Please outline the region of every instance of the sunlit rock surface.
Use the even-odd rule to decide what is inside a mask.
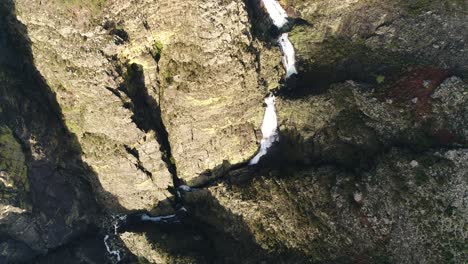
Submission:
[[[0,2],[0,263],[117,263],[117,251],[123,263],[464,263],[466,256],[468,126],[466,4],[462,1],[310,1],[290,0],[278,1],[290,20],[280,31],[261,8],[262,1],[186,1],[146,0],[52,1],[6,0]],[[267,130],[280,140],[256,166],[246,166],[262,144],[263,97],[272,91],[275,95],[275,120]],[[161,226],[161,217],[174,215],[173,175],[198,185],[195,191],[182,193],[188,217],[178,226]],[[119,233],[116,223],[122,214],[142,213],[155,219]],[[290,57],[283,47],[285,65],[296,65],[296,71],[284,69],[278,38],[286,31],[296,54]]]

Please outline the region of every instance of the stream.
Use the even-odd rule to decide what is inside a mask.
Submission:
[[[262,136],[258,153],[249,161],[249,165],[256,165],[259,161],[261,157],[267,154],[269,148],[273,146],[275,142],[279,141],[277,125],[277,118],[275,104],[275,96],[270,93],[265,100],[267,106],[265,112],[261,128]],[[295,65],[295,51],[293,46],[288,37],[288,33],[282,33],[278,39],[278,44],[283,54],[282,61],[286,73],[285,80],[297,73]],[[280,30],[288,23],[288,17],[285,10],[282,7],[276,0],[262,0],[263,7],[268,13],[273,24]]]
[[[156,216],[152,216],[147,213],[139,213],[121,216],[114,216],[112,221],[113,233],[107,234],[104,238],[104,244],[109,255],[114,257],[117,263],[121,261],[121,252],[117,249],[112,249],[109,240],[112,236],[116,236],[127,227],[136,225],[146,222],[151,222],[155,224],[163,224],[168,225],[183,224],[183,219],[187,216],[188,212],[183,205],[182,194],[185,192],[191,192],[197,190],[186,185],[174,174],[175,179],[174,183],[175,193],[175,206],[176,212],[173,214]],[[275,103],[276,97],[270,92],[264,100],[266,107],[261,127],[262,137],[259,149],[257,153],[248,163],[249,166],[256,165],[274,144],[279,141],[278,124]],[[288,33],[283,33],[278,36],[277,42],[282,54],[282,63],[286,73],[285,78],[286,80],[297,72],[295,65],[295,51],[293,46],[288,37]],[[268,14],[272,23],[279,31],[288,24],[288,15],[277,0],[260,0],[263,8]]]

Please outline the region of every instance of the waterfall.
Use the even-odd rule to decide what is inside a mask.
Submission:
[[[157,216],[153,217],[146,214],[143,214],[141,217],[141,221],[149,221],[157,223],[173,223],[180,222],[176,215],[175,214],[163,216]]]
[[[275,96],[271,94],[264,99],[266,107],[261,127],[262,137],[258,153],[249,161],[248,165],[253,165],[258,164],[260,158],[267,154],[268,149],[273,146],[275,142],[279,141],[278,124],[275,103]],[[183,206],[176,210],[175,214],[156,216],[152,216],[145,213],[120,216],[112,216],[115,222],[113,226],[114,235],[117,236],[121,227],[129,226],[145,222],[152,222],[158,224],[180,224],[188,213],[187,209]],[[278,39],[278,43],[283,55],[282,62],[286,72],[286,79],[297,72],[295,65],[295,51],[293,46],[288,37],[288,33],[282,33]],[[288,23],[288,15],[277,0],[261,0],[270,18],[275,26],[280,29]],[[191,192],[197,190],[184,184],[177,186],[174,183],[176,190],[176,200],[182,205],[182,192]],[[117,257],[117,262],[121,261],[120,251],[111,249],[108,240],[110,239],[109,235],[105,235],[104,242],[107,252],[111,255]]]
[[[275,110],[275,97],[271,95],[265,99],[265,103],[267,104],[261,129],[262,133],[262,138],[260,142],[260,148],[257,154],[249,161],[249,165],[254,165],[258,163],[261,157],[265,155],[270,147],[279,140],[277,125],[277,116]],[[293,46],[288,37],[288,33],[282,33],[278,39],[278,43],[283,55],[282,62],[286,72],[286,79],[297,73],[295,65],[295,51]],[[280,30],[288,21],[288,17],[286,12],[276,0],[261,0],[274,25]]]
[[[254,165],[258,163],[260,158],[266,154],[268,149],[272,146],[274,142],[278,141],[279,137],[278,138],[277,123],[277,117],[275,107],[275,96],[271,95],[264,100],[267,105],[264,116],[262,126],[261,125],[262,138],[260,144],[260,148],[258,152],[255,157],[250,160],[249,165]]]
[[[295,51],[293,46],[288,37],[288,33],[284,33],[279,37],[278,42],[279,44],[283,54],[282,61],[284,67],[286,71],[286,79],[290,77],[291,75],[296,74],[297,74],[297,71],[295,65]]]
[[[295,65],[295,51],[293,46],[288,37],[288,33],[282,33],[278,39],[278,43],[283,55],[282,62],[286,72],[286,79],[292,75],[297,73]],[[280,30],[288,21],[288,16],[286,12],[279,3],[275,0],[261,0],[274,25]]]
[[[286,12],[279,3],[275,0],[262,0],[264,6],[269,15],[272,20],[274,25],[279,29],[283,27],[288,21],[288,19],[287,21],[288,16]]]
[[[111,250],[111,249],[107,242],[109,238],[109,235],[106,235],[104,239],[104,243],[107,251],[110,255],[112,255],[116,256],[117,260],[117,262],[120,262],[121,259],[120,252],[119,250]]]

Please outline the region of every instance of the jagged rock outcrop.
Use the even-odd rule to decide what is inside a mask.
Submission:
[[[168,194],[163,191],[172,183],[171,176],[161,158],[160,147],[154,131],[149,128],[145,130],[140,128],[134,120],[135,104],[124,92],[118,89],[121,80],[113,62],[103,51],[118,48],[113,38],[103,27],[96,27],[96,21],[88,20],[87,14],[80,8],[68,9],[58,4],[24,1],[15,1],[19,21],[25,25],[31,42],[34,61],[37,68],[55,94],[58,104],[62,111],[67,128],[75,134],[82,149],[83,160],[96,172],[97,180],[94,184],[99,196],[99,201],[114,212],[124,209],[150,209],[159,201],[165,199]],[[74,11],[75,18],[65,19],[70,11]]]
[[[6,60],[0,60],[0,219],[0,263],[13,263],[28,262],[37,255],[44,254],[80,236],[92,227],[99,210],[89,181],[94,175],[81,160],[79,148],[74,137],[68,133],[61,119],[59,109],[50,90],[34,67],[28,40],[24,26],[17,22],[14,11],[14,5],[9,1],[5,1],[0,4],[0,50],[8,55]]]
[[[51,1],[7,0],[0,2],[0,262],[55,263],[117,263],[117,257],[107,252],[118,250],[123,263],[462,263],[467,257],[468,103],[467,70],[466,4],[462,1],[383,1],[280,0],[292,20],[285,28],[296,50],[299,74],[286,80],[276,39],[279,33],[255,0],[216,1],[120,0]],[[120,214],[143,211],[155,215],[173,215],[176,201],[167,187],[180,184],[179,178],[201,189],[182,195],[189,213],[182,225],[170,226],[147,224],[118,234]],[[275,91],[280,141],[255,168],[243,165],[257,152],[263,111],[263,97],[270,91]]]
[[[124,8],[114,7],[112,19],[119,21],[129,35],[129,41],[121,55],[121,60],[142,65],[146,75],[151,76],[148,82],[156,90],[149,95],[160,104],[162,119],[167,130],[173,158],[179,177],[186,179],[190,179],[201,173],[214,168],[226,160],[233,164],[246,161],[255,154],[257,147],[255,131],[259,126],[263,112],[261,102],[267,90],[260,83],[259,44],[254,43],[245,5],[242,1],[220,2],[193,1],[187,2],[159,1],[145,3],[133,3]],[[157,45],[158,65],[153,64],[150,54],[144,50],[142,46],[152,49]],[[140,16],[133,17],[135,7],[140,10]],[[280,58],[276,57],[276,63],[279,64]]]
[[[371,166],[375,156],[394,146],[402,146],[420,152],[432,147],[465,147],[468,141],[466,128],[468,110],[467,85],[461,79],[453,77],[442,80],[435,80],[434,71],[422,71],[421,75],[411,75],[412,84],[407,83],[404,76],[404,83],[399,82],[386,88],[375,88],[363,86],[353,82],[334,85],[327,93],[294,100],[283,100],[278,102],[281,143],[279,155],[290,161],[305,164],[321,163],[336,164],[349,168],[367,168]]]
[[[283,263],[353,263],[357,262],[374,263],[462,263],[467,256],[463,249],[466,244],[466,225],[467,217],[466,197],[468,174],[466,166],[467,150],[453,150],[420,154],[394,148],[378,158],[374,169],[359,173],[346,172],[334,167],[282,169],[257,174],[250,183],[225,183],[211,188],[204,193],[188,193],[186,198],[197,218],[206,225],[230,235],[240,241],[254,241],[262,250],[243,254],[243,261],[250,263],[268,260]]]
[[[298,84],[308,93],[318,88],[323,88],[323,84],[339,80],[352,79],[378,83],[391,79],[409,66],[414,65],[426,64],[450,70],[458,74],[467,74],[467,61],[466,34],[461,32],[467,32],[466,17],[467,4],[463,1],[446,0],[437,2],[420,0],[410,1],[331,1],[327,0],[317,1],[283,1],[290,14],[305,22],[295,26],[290,34],[290,38],[297,50],[298,70],[303,73]]]

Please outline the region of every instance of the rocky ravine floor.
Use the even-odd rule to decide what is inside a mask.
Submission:
[[[284,82],[281,54],[272,35],[277,33],[258,11],[257,1],[175,1],[155,0],[49,1],[9,0],[0,2],[0,263],[59,263],[112,263],[117,258],[108,255],[102,238],[113,230],[112,216],[143,211],[156,215],[172,213],[174,198],[168,190],[174,175],[192,185],[207,186],[202,191],[186,193],[183,198],[190,213],[184,226],[141,226],[113,238],[111,248],[120,250],[123,263],[309,263],[463,263],[467,258],[468,103],[467,72],[467,5],[462,1],[344,1],[280,1],[295,23],[289,35],[297,53],[299,75],[278,92],[277,107],[280,140],[268,159],[263,159],[257,168],[238,166],[255,155],[258,147],[264,95]]]

